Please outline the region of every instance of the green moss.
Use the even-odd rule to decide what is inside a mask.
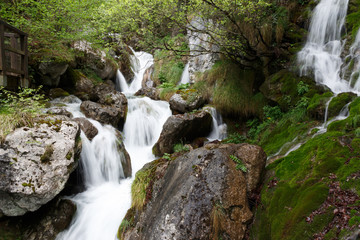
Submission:
[[[360,26],[360,20],[359,22],[360,16],[360,10],[359,5],[360,7],[360,1],[358,0],[353,0],[355,1],[351,1],[349,5],[349,14],[348,14],[346,19],[347,25],[347,27],[350,33],[351,33],[352,39],[355,39],[356,35],[357,32]]]
[[[353,99],[357,96],[351,93],[342,93],[337,96],[333,98],[329,104],[328,113],[329,118],[333,117],[338,115],[341,110],[345,105],[353,100]]]
[[[67,153],[66,158],[68,160],[70,160],[71,159],[73,154],[71,150]]]
[[[162,50],[164,51],[157,51],[154,56],[155,60],[153,76],[152,74],[153,80],[159,83],[171,83],[175,85],[180,81],[183,70],[185,65],[182,59],[177,56],[171,55],[168,51]]]
[[[316,119],[322,120],[322,113],[325,113],[325,109],[327,101],[333,96],[333,93],[329,92],[322,94],[315,94],[311,99],[307,108],[307,112],[310,117]]]
[[[45,149],[45,151],[41,157],[40,156],[40,160],[42,163],[46,163],[50,162],[52,154],[53,154],[54,150],[53,145],[47,145]]]

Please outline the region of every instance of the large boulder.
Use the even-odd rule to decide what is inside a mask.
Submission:
[[[113,60],[109,59],[104,51],[97,50],[93,48],[89,42],[83,41],[79,41],[74,44],[73,48],[83,53],[83,56],[81,57],[78,56],[76,60],[78,65],[89,68],[95,72],[101,79],[111,79],[115,78],[116,72],[118,68],[117,64]]]
[[[156,88],[157,84],[151,79],[151,76],[154,70],[154,65],[152,65],[145,71],[142,82],[141,89],[136,92],[135,95],[138,96],[146,96],[154,100],[160,100],[160,89]]]
[[[142,174],[137,175],[135,181],[139,181],[144,174],[150,172],[150,178],[143,178],[147,194],[144,207],[140,208],[134,206],[128,212],[124,220],[127,224],[119,227],[119,238],[136,240],[145,239],[149,240],[162,239],[181,239],[243,239],[248,225],[251,221],[253,214],[250,210],[247,195],[247,174],[236,168],[237,163],[230,158],[231,155],[240,154],[239,150],[249,151],[244,155],[238,156],[245,162],[253,162],[255,156],[260,157],[254,162],[263,162],[263,167],[267,156],[258,154],[261,148],[246,144],[211,144],[189,152],[169,162],[162,164],[158,161],[154,161],[155,166],[146,166],[141,170]],[[151,168],[155,169],[149,172]]]
[[[159,139],[153,148],[153,153],[157,156],[161,156],[165,153],[173,153],[173,145],[181,141],[181,140],[190,141],[198,137],[206,136],[210,133],[212,126],[212,118],[211,114],[205,111],[200,111],[195,113],[188,113],[181,115],[181,114],[170,116],[165,123]]]
[[[169,102],[171,110],[177,112],[181,113],[190,112],[203,106],[205,102],[201,95],[195,91],[187,90],[186,90],[179,93],[175,94],[171,97]]]
[[[131,177],[132,175],[132,168],[130,155],[128,153],[123,142],[123,137],[120,131],[116,130],[117,142],[116,141],[118,151],[121,155],[122,153],[121,160],[122,166],[125,178]]]
[[[55,197],[64,187],[68,179],[71,172],[77,167],[81,146],[79,139],[80,129],[77,123],[70,120],[64,116],[61,118],[54,117],[38,120],[34,127],[24,127],[17,129],[6,137],[4,143],[0,149],[0,215],[13,216],[17,216],[22,215],[29,211],[35,211]]]

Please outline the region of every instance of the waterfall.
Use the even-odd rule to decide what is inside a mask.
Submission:
[[[220,113],[218,113],[216,109],[213,107],[207,107],[203,109],[210,113],[212,117],[212,130],[208,137],[208,138],[210,141],[215,140],[222,140],[226,138],[227,136],[227,126],[223,121]]]
[[[190,83],[189,65],[189,63],[187,63],[184,68],[181,78],[180,82],[178,83],[182,84],[185,84]]]
[[[358,91],[357,89],[353,89],[346,80],[341,77],[341,66],[343,65],[343,61],[341,57],[343,50],[344,42],[341,41],[341,36],[344,30],[345,19],[349,0],[321,0],[314,10],[309,32],[309,35],[305,47],[298,53],[298,61],[300,64],[300,75],[309,75],[313,74],[317,83],[328,86],[334,93],[338,93],[352,91]]]
[[[132,62],[135,73],[135,77],[126,94],[128,99],[128,112],[123,132],[124,138],[124,144],[131,158],[132,170],[132,178],[124,179],[124,174],[122,168],[121,162],[124,158],[124,154],[118,151],[116,142],[117,140],[115,129],[109,125],[104,126],[92,119],[88,119],[98,130],[98,135],[90,142],[82,132],[81,136],[83,146],[81,156],[81,165],[84,171],[84,179],[86,187],[85,191],[69,198],[76,204],[77,210],[75,215],[69,228],[58,235],[56,240],[112,240],[116,239],[117,230],[128,209],[131,207],[131,185],[134,179],[136,172],[145,164],[155,159],[152,153],[152,147],[158,139],[162,130],[162,126],[171,114],[170,106],[167,102],[152,100],[146,97],[135,97],[131,94],[141,85],[142,78],[141,73],[143,74],[146,68],[152,64],[152,56],[148,53],[136,53]],[[66,108],[76,117],[85,117],[80,111],[80,99],[76,100],[66,104]],[[121,79],[119,73],[119,84]]]
[[[119,69],[118,71],[117,69],[116,80],[116,84],[115,86],[117,91],[129,92],[129,87],[128,83],[127,83],[125,78]]]

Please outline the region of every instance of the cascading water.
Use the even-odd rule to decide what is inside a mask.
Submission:
[[[309,35],[305,47],[298,53],[298,60],[301,67],[299,72],[303,75],[309,75],[313,74],[316,82],[327,86],[335,93],[347,92],[352,91],[357,92],[360,90],[352,88],[348,81],[347,81],[340,76],[341,70],[343,63],[341,56],[344,44],[341,40],[341,36],[344,30],[344,26],[348,5],[348,0],[321,0],[314,10],[311,22]]]
[[[133,94],[141,88],[142,80],[143,80],[144,72],[154,63],[154,59],[152,55],[148,53],[140,51],[141,52],[136,52],[131,48],[132,52],[133,50],[133,55],[130,56],[131,66],[134,73],[134,77],[130,84],[127,83],[126,80],[120,71],[118,69],[117,76],[116,87],[117,89],[121,89],[121,92],[128,94]]]
[[[77,204],[77,211],[69,229],[61,233],[57,237],[58,240],[111,240],[116,239],[116,234],[122,220],[131,205],[131,185],[136,173],[144,164],[153,160],[152,147],[159,137],[164,123],[171,114],[169,103],[161,101],[154,101],[146,97],[140,98],[132,96],[131,93],[135,92],[141,87],[142,75],[153,59],[150,54],[144,53],[139,54],[135,53],[137,57],[132,60],[137,62],[135,68],[137,72],[133,81],[129,87],[127,95],[128,99],[128,110],[127,119],[124,126],[124,144],[131,158],[132,166],[132,178],[124,179],[121,162],[124,158],[123,153],[119,152],[117,148],[117,143],[116,130],[112,127],[107,125],[103,126],[96,121],[89,119],[98,130],[98,135],[90,142],[83,133],[81,135],[83,143],[83,147],[81,155],[81,163],[84,170],[86,191],[69,198]],[[67,109],[72,112],[75,117],[84,117],[80,110],[80,100],[67,105]]]
[[[189,65],[189,63],[187,63],[184,68],[179,84],[185,84],[190,83]]]
[[[203,108],[210,113],[212,117],[212,130],[208,137],[208,138],[210,141],[215,140],[222,140],[226,138],[227,136],[227,126],[223,121],[220,113],[218,113],[216,109],[213,107],[205,107],[207,108]]]

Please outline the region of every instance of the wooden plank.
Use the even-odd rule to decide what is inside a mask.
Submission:
[[[0,55],[2,70],[5,71],[6,71],[6,65],[5,56],[5,52],[4,45],[5,47],[4,40],[5,40],[4,33],[4,23],[3,25],[0,21]]]
[[[0,25],[2,25],[6,28],[20,34],[21,35],[29,36],[28,35],[28,34],[24,32],[19,29],[12,26],[4,21],[5,20],[0,19]]]
[[[8,51],[19,54],[20,55],[25,55],[25,52],[15,48],[11,47],[5,46],[5,50]]]

